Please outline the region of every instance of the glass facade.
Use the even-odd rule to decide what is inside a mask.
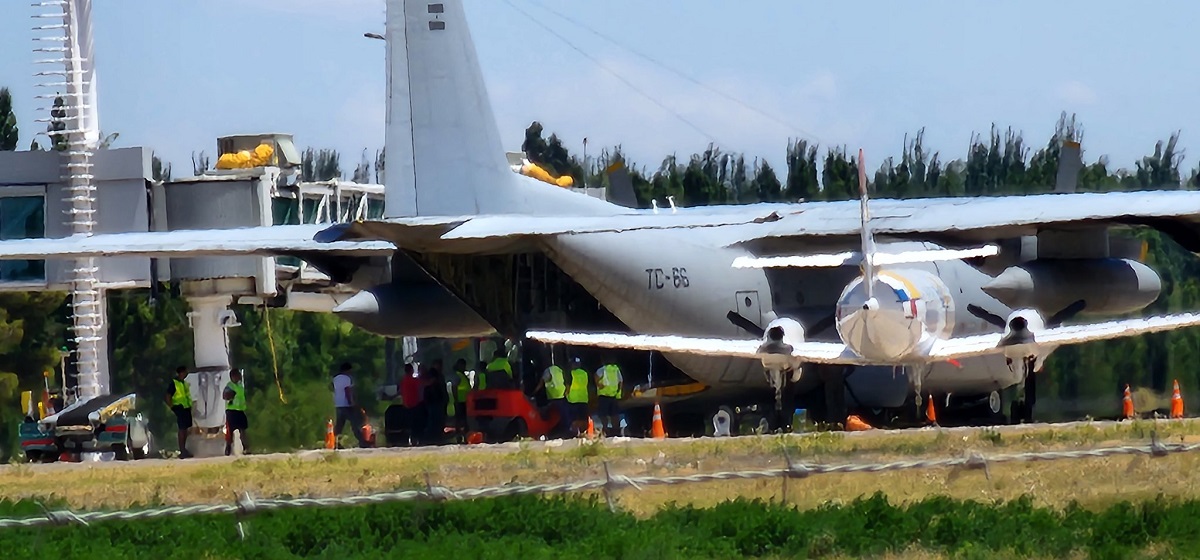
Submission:
[[[0,197],[0,240],[9,240],[45,237],[45,198],[41,196],[17,196],[15,197]],[[0,261],[0,282],[45,282],[45,263],[41,260],[28,260],[26,261]]]
[[[382,220],[384,213],[384,201],[381,199],[370,198],[367,203],[367,220]]]
[[[273,225],[296,225],[300,224],[299,204],[297,199],[293,198],[280,198],[272,198],[272,211]]]

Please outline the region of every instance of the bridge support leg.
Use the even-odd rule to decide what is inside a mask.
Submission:
[[[232,295],[206,295],[187,298],[192,311],[188,313],[189,324],[193,330],[195,368],[187,378],[193,399],[193,428],[187,440],[188,449],[195,457],[209,457],[224,455],[225,402],[221,395],[229,380],[230,366],[227,328],[239,326],[235,313],[228,308],[232,303]]]

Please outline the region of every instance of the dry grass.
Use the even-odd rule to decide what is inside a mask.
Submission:
[[[315,452],[230,459],[51,465],[15,465],[0,467],[0,499],[53,498],[83,509],[123,508],[133,505],[232,502],[237,493],[248,492],[256,497],[333,496],[425,487],[427,474],[432,483],[455,488],[521,483],[569,481],[603,477],[605,461],[612,472],[629,476],[686,474],[744,469],[778,468],[786,464],[785,454],[795,461],[833,463],[958,456],[971,451],[989,454],[1147,443],[1152,429],[1166,442],[1200,441],[1200,421],[1146,422],[1103,423],[1068,426],[818,434],[715,439],[585,443],[572,441],[555,446],[537,442],[468,448],[455,447],[354,452]],[[1175,454],[1164,458],[1126,457],[991,465],[986,476],[982,470],[932,469],[871,474],[821,475],[786,482],[776,480],[705,483],[620,491],[618,501],[626,509],[645,515],[670,502],[706,505],[737,497],[784,500],[806,508],[829,502],[847,501],[882,490],[896,503],[937,495],[988,501],[1031,495],[1040,503],[1055,506],[1074,500],[1096,508],[1121,499],[1138,499],[1161,494],[1200,499],[1200,454]]]

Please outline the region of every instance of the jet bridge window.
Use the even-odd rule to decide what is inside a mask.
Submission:
[[[368,198],[367,203],[367,219],[372,220],[379,220],[383,219],[384,211],[384,201],[380,199]]]
[[[0,196],[0,240],[9,240],[45,237],[45,196]],[[43,260],[28,260],[26,261],[0,261],[0,282],[16,282],[45,281],[45,265]]]
[[[296,225],[300,224],[299,205],[299,201],[295,198],[276,197],[272,199],[272,211],[273,225]]]

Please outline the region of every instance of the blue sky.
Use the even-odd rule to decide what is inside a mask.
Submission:
[[[518,150],[526,125],[538,119],[577,153],[588,136],[590,152],[620,143],[636,163],[653,171],[668,152],[685,157],[715,140],[722,149],[766,158],[781,169],[787,137],[808,137],[822,143],[866,148],[869,167],[900,151],[903,138],[925,125],[927,144],[947,159],[963,157],[972,131],[987,132],[992,122],[1022,130],[1029,145],[1043,145],[1061,111],[1075,112],[1084,125],[1085,160],[1108,154],[1113,167],[1127,167],[1178,128],[1184,148],[1198,145],[1196,92],[1200,90],[1200,44],[1193,38],[1200,4],[1060,1],[797,2],[789,0],[620,0],[590,1],[511,0],[512,4],[550,25],[587,54],[652,96],[651,101],[501,0],[465,0],[468,17],[506,149]],[[377,150],[383,142],[384,74],[382,42],[362,38],[363,31],[383,32],[383,0],[93,0],[102,130],[121,134],[116,146],[148,145],[176,166],[176,175],[189,174],[191,152],[214,151],[218,135],[272,131],[292,132],[300,146],[339,148],[347,175],[363,149]],[[25,148],[41,125],[35,125],[31,2],[0,2],[0,85],[13,89]],[[770,119],[665,70],[625,48],[632,49],[776,118]],[[620,47],[552,14],[549,7],[617,41]],[[1195,167],[1196,157],[1187,157],[1184,168]]]

